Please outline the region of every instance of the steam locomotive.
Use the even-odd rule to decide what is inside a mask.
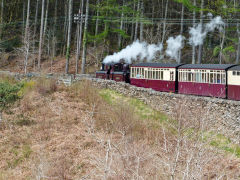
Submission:
[[[172,64],[150,63],[142,63],[131,65],[123,63],[114,63],[110,64],[103,64],[101,70],[96,72],[96,78],[106,79],[125,82],[139,87],[150,88],[154,90],[165,92],[172,92],[176,93],[220,98],[240,101],[240,65],[230,64]]]
[[[112,80],[114,80],[118,82],[121,81],[128,83],[130,83],[130,65],[125,63],[110,63],[108,64],[102,64],[101,70],[96,72],[96,78]]]

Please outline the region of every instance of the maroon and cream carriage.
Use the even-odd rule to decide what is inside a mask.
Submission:
[[[180,67],[179,66],[178,75],[178,92],[181,94],[189,94],[203,96],[208,96],[222,98],[227,98],[227,70],[230,68],[234,66],[235,65],[227,64],[187,64]]]
[[[121,81],[129,83],[130,81],[130,71],[129,64],[121,63],[112,63],[110,64],[102,64],[102,66],[101,70],[96,72],[96,78],[105,79],[113,80],[117,81]]]
[[[177,68],[182,65],[178,64],[171,64],[151,63],[138,63],[140,64],[132,65],[131,67],[131,71],[130,76],[131,84],[139,87],[150,88],[151,88],[158,91],[172,92],[176,92],[178,87],[177,86],[178,84],[176,83],[177,75]]]
[[[240,100],[240,66],[235,66],[231,68],[228,71],[228,99],[235,100]]]

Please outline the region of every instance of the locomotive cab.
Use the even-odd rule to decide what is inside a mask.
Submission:
[[[129,83],[130,81],[130,71],[129,64],[121,63],[113,63],[105,64],[103,63],[101,67],[101,70],[96,72],[96,78],[105,79],[113,80],[117,81],[121,81]]]

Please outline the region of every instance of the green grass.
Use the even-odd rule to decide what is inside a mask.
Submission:
[[[118,93],[115,91],[107,89],[103,89],[101,90],[100,91],[100,96],[109,104],[113,105],[117,105],[117,103],[121,102],[129,106],[134,109],[134,113],[142,120],[146,120],[146,119],[158,121],[163,122],[168,120],[168,118],[165,114],[155,110],[150,107],[140,100],[136,99],[137,98],[132,98],[125,96],[121,95],[123,94]]]
[[[211,140],[210,145],[222,150],[224,150],[226,152],[236,155],[236,157],[240,158],[240,147],[237,145],[232,143],[230,139],[221,134],[217,134],[216,136],[215,134],[213,138],[212,136],[212,142]]]
[[[147,105],[142,101],[136,98],[133,98],[125,96],[113,90],[107,89],[101,89],[99,93],[102,98],[109,104],[113,105],[117,105],[120,102],[125,104],[128,105],[134,109],[134,113],[142,120],[149,120],[150,122],[155,121],[160,122],[161,127],[166,128],[172,133],[176,133],[174,129],[171,128],[171,124],[176,122],[168,117],[166,114],[160,112],[155,110],[149,106]],[[228,153],[234,154],[236,157],[240,158],[240,146],[232,143],[229,138],[221,134],[216,134],[216,132],[204,132],[203,131],[204,135],[203,141],[205,142],[210,141],[210,145],[220,150],[222,150]],[[189,128],[185,133],[190,137],[194,130],[193,128]],[[155,127],[159,129],[159,126]]]
[[[17,167],[20,163],[24,161],[24,159],[28,159],[33,151],[32,150],[30,146],[28,145],[23,145],[21,149],[19,146],[14,146],[10,151],[14,156],[13,160],[7,162],[9,168],[13,168]]]

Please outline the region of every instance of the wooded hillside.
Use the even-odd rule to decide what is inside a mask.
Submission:
[[[239,24],[240,2],[236,0],[157,0],[13,0],[9,1],[5,0],[1,0],[0,15],[0,52],[16,53],[23,55],[24,72],[28,72],[28,66],[33,65],[37,71],[41,69],[41,64],[43,59],[47,59],[52,62],[59,56],[66,57],[66,67],[65,72],[69,73],[69,62],[74,61],[76,73],[85,73],[85,65],[100,64],[104,57],[120,50],[138,39],[141,42],[146,42],[150,44],[157,44],[162,43],[164,50],[168,45],[167,40],[171,37],[175,38],[179,35],[184,36],[184,45],[179,49],[177,59],[167,55],[163,52],[161,58],[157,57],[153,61],[163,61],[187,63],[239,63],[240,51],[240,29]],[[205,34],[204,26],[217,16],[221,17],[224,24],[221,24],[221,28],[217,28]],[[189,40],[191,34],[189,32],[193,26],[199,33],[204,42],[197,44],[191,44]]]

